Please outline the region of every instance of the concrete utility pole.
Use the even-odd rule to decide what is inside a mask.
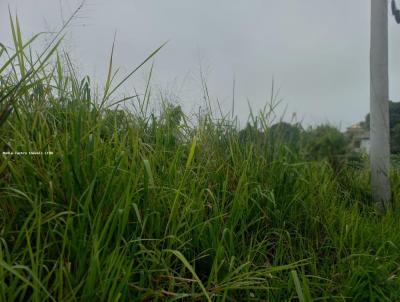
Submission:
[[[370,152],[371,174],[371,185],[373,197],[378,204],[379,209],[386,210],[390,208],[391,202],[391,192],[389,175],[390,173],[390,141],[389,118],[389,102],[388,65],[388,0],[371,0],[371,27],[370,62],[370,137],[371,143]]]

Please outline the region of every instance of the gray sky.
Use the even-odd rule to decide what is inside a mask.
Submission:
[[[288,117],[293,112],[307,123],[329,122],[342,127],[363,119],[369,108],[369,1],[361,0],[200,0],[87,0],[85,6],[71,27],[65,44],[83,73],[91,74],[100,83],[104,80],[114,33],[117,33],[114,66],[121,67],[121,71],[127,72],[138,64],[157,47],[169,39],[168,45],[156,56],[153,86],[165,90],[177,98],[188,111],[202,104],[199,70],[201,66],[207,79],[212,100],[219,99],[226,111],[231,107],[233,78],[236,77],[236,112],[242,120],[246,120],[248,113],[248,99],[254,111],[263,106],[270,94],[272,77],[279,89],[279,96],[287,107]],[[25,38],[39,31],[57,29],[80,2],[75,0],[0,0],[0,40],[9,42],[8,7],[18,13]],[[390,96],[392,100],[400,101],[400,28],[390,16]],[[130,81],[132,86],[142,87],[148,65]]]

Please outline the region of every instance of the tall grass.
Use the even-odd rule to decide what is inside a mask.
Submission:
[[[2,48],[1,55],[6,57],[0,76],[2,119],[0,147],[3,153],[0,164],[0,301],[308,301],[315,300],[334,301],[395,301],[400,295],[399,269],[400,226],[398,209],[385,216],[377,216],[369,202],[369,173],[365,167],[345,165],[335,169],[325,159],[311,160],[302,147],[293,150],[279,139],[270,139],[269,112],[265,110],[249,119],[252,131],[246,135],[239,131],[235,121],[227,118],[216,119],[206,112],[190,122],[178,107],[166,104],[160,115],[150,110],[151,90],[149,84],[143,96],[120,99],[114,98],[114,92],[137,68],[120,82],[115,82],[111,56],[108,75],[103,95],[99,96],[93,92],[89,78],[78,79],[68,56],[58,55],[56,46],[47,49],[45,59],[34,59],[29,49],[29,43],[23,44],[18,22],[12,21],[16,53],[11,55]],[[394,200],[398,200],[399,170],[393,169]],[[135,111],[122,110],[114,105],[128,100],[135,103]],[[40,155],[19,155],[15,152],[45,152]],[[138,67],[151,59],[158,49]]]

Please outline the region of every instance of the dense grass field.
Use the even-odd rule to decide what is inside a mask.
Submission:
[[[143,95],[120,100],[116,96],[120,83],[114,79],[111,59],[109,63],[109,76],[103,90],[94,89],[88,77],[80,79],[67,55],[58,50],[57,36],[39,56],[29,50],[33,40],[24,44],[18,24],[15,20],[12,24],[14,47],[10,49],[0,46],[0,235],[0,301],[336,301],[398,301],[400,296],[400,213],[398,209],[400,178],[399,167],[394,165],[392,175],[394,210],[384,215],[376,214],[370,195],[368,159],[348,160],[335,153],[335,140],[316,143],[309,138],[312,132],[299,129],[294,140],[283,132],[272,135],[269,107],[249,117],[249,126],[240,132],[235,119],[215,115],[206,110],[197,116],[186,117],[178,107],[164,102],[160,112],[151,110],[152,93],[150,84]],[[122,101],[134,104],[134,110],[121,109]]]

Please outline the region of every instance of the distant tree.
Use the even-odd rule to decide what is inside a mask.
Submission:
[[[170,129],[174,129],[178,128],[184,116],[181,106],[176,106],[172,104],[168,103],[167,103],[163,105],[163,109],[161,114],[160,119],[164,126],[168,127]]]
[[[400,123],[400,102],[397,102],[389,101],[389,121],[390,129],[393,129],[396,125]],[[368,113],[365,118],[365,120],[360,124],[367,130],[369,130],[370,126],[370,113]]]
[[[239,140],[241,144],[248,143],[256,143],[261,145],[265,145],[266,141],[266,135],[259,129],[257,125],[253,125],[249,123],[247,123],[245,128],[241,129],[238,134],[239,136]]]
[[[400,123],[400,102],[394,102],[390,101],[389,104],[389,111],[390,125],[390,129],[393,129],[396,125]]]
[[[285,122],[280,122],[271,126],[269,130],[269,139],[272,144],[283,144],[290,148],[292,151],[296,151],[300,148],[302,128],[300,124],[292,124]]]
[[[102,119],[100,123],[100,137],[104,140],[110,140],[114,134],[119,134],[127,132],[126,126],[127,128],[129,118],[129,114],[125,111],[121,109],[107,109],[103,112]]]
[[[363,126],[363,128],[369,131],[370,129],[370,113],[368,113],[365,117],[365,119],[362,123],[361,121],[361,125]]]
[[[164,103],[162,111],[159,120],[160,125],[163,130],[162,137],[163,144],[167,147],[167,146],[172,147],[181,142],[183,135],[181,127],[181,124],[184,118],[184,114],[181,106],[177,106],[169,103]]]
[[[390,149],[391,153],[396,154],[400,153],[400,140],[395,138],[395,134],[394,130],[396,126],[400,124],[400,102],[395,102],[389,101],[389,115],[390,137]],[[361,126],[362,125],[364,129],[369,130],[370,128],[370,114],[368,113],[365,118],[365,121],[361,122]]]
[[[299,139],[301,130],[301,126],[298,124],[292,124],[285,122],[280,122],[271,126],[270,131],[270,135],[275,139],[280,139],[283,141],[290,142],[295,141]]]
[[[340,132],[337,128],[329,125],[324,125],[314,128],[310,128],[306,133],[306,138],[305,149],[307,154],[310,159],[314,159],[318,160],[323,159],[327,160],[332,166],[334,169],[339,168],[346,158],[348,142],[344,134]]]
[[[394,127],[391,131],[391,147],[392,153],[396,154],[400,154],[400,123],[394,126]]]

